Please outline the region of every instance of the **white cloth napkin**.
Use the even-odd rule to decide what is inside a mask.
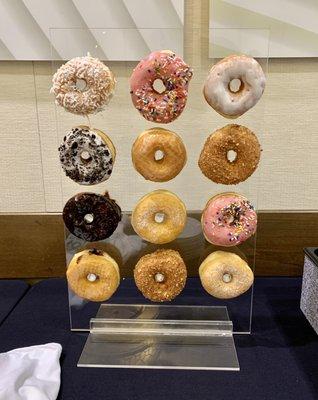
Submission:
[[[5,353],[0,353],[0,400],[56,400],[60,386],[60,367],[59,360],[62,349],[61,345],[57,343],[49,343],[47,344],[16,349]]]

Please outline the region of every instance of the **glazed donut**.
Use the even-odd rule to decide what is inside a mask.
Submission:
[[[208,178],[214,182],[229,185],[236,184],[244,181],[253,174],[257,167],[260,159],[261,150],[260,145],[256,136],[253,132],[246,127],[234,124],[231,124],[217,130],[209,136],[205,143],[200,155],[198,164],[203,174]],[[232,150],[235,154],[235,158],[232,162],[229,158],[229,154]]]
[[[100,183],[108,179],[111,175],[116,154],[114,146],[109,137],[101,131],[96,129],[85,126],[78,126],[73,128],[64,138],[62,143],[59,148],[59,156],[61,165],[66,175],[74,181],[83,185],[92,185]]]
[[[188,85],[193,73],[191,68],[179,57],[169,50],[162,50],[153,52],[140,62],[133,71],[130,80],[130,92],[134,106],[142,115],[146,119],[153,122],[162,123],[168,123],[176,119],[182,112],[186,104],[188,91]],[[153,84],[157,79],[161,80],[165,88],[164,92],[160,93],[154,89]]]
[[[156,190],[141,198],[133,211],[131,219],[132,226],[135,231],[140,237],[149,242],[157,244],[162,244],[170,242],[177,238],[184,228],[186,223],[186,209],[184,204],[176,195],[169,191],[165,190]]]
[[[187,270],[184,262],[178,251],[161,249],[149,254],[148,254],[140,258],[135,267],[134,272],[134,276],[135,282],[138,288],[147,299],[157,302],[170,301],[180,294],[186,284]]]
[[[264,73],[259,63],[254,58],[243,55],[233,55],[223,59],[212,67],[205,82],[203,91],[205,99],[212,108],[224,117],[231,118],[236,118],[243,114],[255,105],[259,100],[264,92],[266,80]],[[232,80],[234,84],[235,80],[239,80],[239,89],[232,88]]]
[[[55,94],[56,104],[61,106],[71,113],[82,115],[86,115],[101,111],[108,103],[113,95],[116,81],[112,73],[106,65],[96,58],[90,56],[78,57],[72,59],[60,67],[54,75],[52,81],[51,93]]]
[[[103,195],[85,192],[74,195],[75,196],[68,200],[63,209],[63,219],[66,226],[71,233],[77,237],[90,242],[101,240],[103,240],[111,236],[116,229],[121,219],[121,210],[117,203],[109,197],[108,192]]]
[[[134,143],[132,149],[132,160],[135,168],[145,179],[156,182],[163,182],[168,181],[177,176],[184,166],[186,162],[186,150],[181,138],[174,132],[160,128],[152,128],[140,134]]]
[[[107,253],[96,249],[88,249],[75,254],[70,263],[66,273],[69,286],[79,297],[92,301],[98,302],[107,300],[112,296],[118,287],[120,282],[120,275],[118,265],[114,259],[110,257]]]
[[[253,272],[246,262],[237,255],[236,254],[222,251],[215,251],[208,256],[202,263],[199,268],[199,274],[202,286],[211,295],[220,299],[229,299],[234,298],[244,293],[252,286],[254,278]]]
[[[238,194],[228,192],[230,193],[222,193],[211,198],[206,205],[201,218],[201,222],[204,235],[207,241],[215,245],[224,246],[233,246],[238,245],[246,240],[256,232],[257,224],[257,215],[252,205],[245,197]]]

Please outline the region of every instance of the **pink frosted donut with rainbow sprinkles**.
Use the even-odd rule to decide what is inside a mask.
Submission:
[[[238,245],[246,240],[256,232],[257,224],[257,215],[252,205],[245,197],[235,193],[222,193],[211,198],[208,202],[202,214],[201,221],[203,232],[206,240],[215,245],[224,246],[233,246]]]
[[[188,92],[188,85],[193,73],[192,69],[178,56],[170,50],[154,51],[140,62],[133,71],[130,80],[130,92],[133,103],[135,107],[142,115],[146,119],[153,122],[162,123],[168,123],[176,119],[182,112],[186,104]],[[161,80],[165,88],[162,94],[155,90],[153,85],[156,80]]]

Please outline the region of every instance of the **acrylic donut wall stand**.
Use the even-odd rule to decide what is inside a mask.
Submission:
[[[263,100],[236,119],[219,116],[211,105],[209,94],[202,92],[204,81],[192,83],[191,78],[195,81],[196,66],[191,70],[184,67],[190,99],[193,85],[201,85],[200,93],[210,115],[211,126],[206,126],[200,152],[194,155],[196,172],[210,182],[210,191],[201,195],[207,200],[192,210],[186,210],[185,227],[174,240],[152,243],[145,238],[132,223],[132,211],[142,196],[129,190],[129,203],[134,205],[128,210],[122,210],[121,220],[116,222],[114,233],[111,225],[105,238],[81,235],[65,228],[66,261],[69,267],[72,258],[76,274],[75,255],[87,249],[97,253],[105,252],[118,264],[120,279],[106,300],[98,301],[98,292],[92,302],[69,286],[69,306],[71,329],[75,331],[88,331],[89,335],[78,363],[79,367],[157,368],[166,369],[240,370],[232,334],[251,334],[253,291],[252,281],[255,270],[256,232],[243,242],[234,247],[230,241],[229,247],[219,246],[217,240],[212,244],[208,232],[202,232],[201,218],[204,206],[211,197],[226,192],[237,193],[246,198],[257,208],[259,181],[259,158],[255,160],[255,168],[245,169],[246,174],[244,182],[226,182],[227,171],[222,167],[215,176],[216,167],[209,162],[209,151],[217,146],[218,134],[222,140],[223,128],[230,124],[238,124],[247,128],[246,133],[253,143],[262,145],[260,129],[264,115]],[[118,167],[116,161],[121,152],[121,146],[112,133],[111,126],[107,127],[108,116],[112,111],[112,102],[117,100],[115,87],[114,96],[104,110],[98,113],[88,112],[87,118],[80,106],[74,110],[74,99],[63,96],[56,107],[58,147],[65,142],[65,136],[75,127],[84,126],[84,134],[80,139],[85,141],[85,125],[90,130],[96,129],[97,138],[93,144],[102,152],[103,165],[96,164],[102,172],[97,176],[93,173],[88,182],[64,164],[61,179],[62,209],[72,196],[84,192],[102,195],[107,191],[121,207],[121,200],[113,194],[112,186],[125,185],[130,188],[134,185],[118,181],[117,176],[111,176]],[[171,301],[156,302],[144,297],[134,282],[134,268],[141,257],[153,253],[159,249],[172,249],[180,254],[188,270],[185,288]],[[209,260],[222,255],[225,251],[229,260],[240,259],[240,267],[247,267],[250,272],[246,278],[249,282],[241,295],[234,297],[211,296],[210,287],[200,284],[199,268],[201,273]],[[135,112],[145,123],[144,131],[160,135],[160,129],[171,130],[175,148],[183,149],[186,133],[170,128],[166,113],[159,122],[153,122],[153,108],[139,110],[138,96],[131,90],[129,78],[138,63],[125,63],[125,81],[128,97],[132,99],[136,108],[123,113],[123,118],[129,118],[129,113]],[[165,189],[166,171],[162,171],[158,183],[136,155],[125,167],[137,176],[152,181],[145,189],[144,196],[156,189]],[[113,86],[112,71],[116,80],[116,64],[100,60],[111,69],[102,71]],[[106,145],[101,150],[97,142],[102,119],[108,136],[103,138]],[[211,67],[231,53],[205,60],[206,77]],[[101,104],[90,104],[90,111],[108,103],[107,92],[94,101]],[[183,120],[182,110],[191,107],[191,100],[185,105],[177,98],[175,110],[181,108],[181,114],[173,119]],[[126,148],[141,134],[132,127],[132,132],[126,132],[127,138]],[[76,88],[84,97],[87,86],[86,79],[77,79]],[[179,173],[187,161],[177,154],[175,161]],[[257,59],[262,72],[266,75],[268,59]],[[63,63],[52,61],[53,75]],[[231,273],[225,273],[222,278],[225,284],[232,279]],[[94,282],[99,276],[89,273],[87,277],[88,282]],[[216,143],[208,144],[207,138],[219,129],[213,139]],[[192,184],[184,173],[184,186],[190,188]],[[85,216],[87,224],[95,217],[88,211]],[[156,282],[161,282],[166,278],[160,273],[155,276]],[[83,146],[83,141],[70,142],[70,146]],[[231,209],[228,217],[235,220],[236,211]],[[70,107],[74,114],[65,111],[61,105]],[[86,50],[94,58],[95,48]],[[83,161],[91,156],[82,152]],[[239,89],[231,89],[235,93],[242,90],[242,81]],[[195,135],[195,114],[192,129]],[[236,239],[229,232],[229,241]],[[64,70],[61,80],[68,77]],[[117,274],[116,270],[111,270],[112,277]],[[227,130],[230,136],[234,125]],[[64,147],[61,161],[67,152]],[[156,161],[163,156],[155,154]],[[51,28],[51,36],[57,33]],[[165,85],[167,90],[169,84],[169,78]],[[217,124],[212,118],[218,118]]]

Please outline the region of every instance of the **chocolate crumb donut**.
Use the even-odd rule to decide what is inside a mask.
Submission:
[[[69,199],[65,205],[63,211],[63,219],[66,226],[71,233],[84,240],[91,242],[105,239],[111,236],[116,229],[121,219],[121,210],[118,204],[108,196],[108,192],[104,195],[85,192],[76,195]]]
[[[177,251],[168,249],[161,249],[149,254],[148,254],[140,258],[135,267],[134,272],[134,276],[135,282],[138,288],[147,299],[156,302],[170,301],[180,294],[184,287],[186,282],[187,272],[185,264],[181,256]]]
[[[61,165],[66,175],[74,181],[82,185],[92,185],[100,183],[107,180],[111,175],[116,154],[115,148],[109,137],[100,130],[81,125],[75,127],[64,137],[63,141],[59,147],[59,156]]]
[[[235,124],[229,124],[222,128],[217,130],[209,136],[205,143],[200,155],[198,164],[203,174],[208,178],[214,182],[229,185],[236,184],[244,181],[253,174],[257,167],[260,159],[261,149],[259,142],[255,134],[250,130],[243,126]],[[230,160],[230,152],[234,152],[235,157],[234,160]]]

